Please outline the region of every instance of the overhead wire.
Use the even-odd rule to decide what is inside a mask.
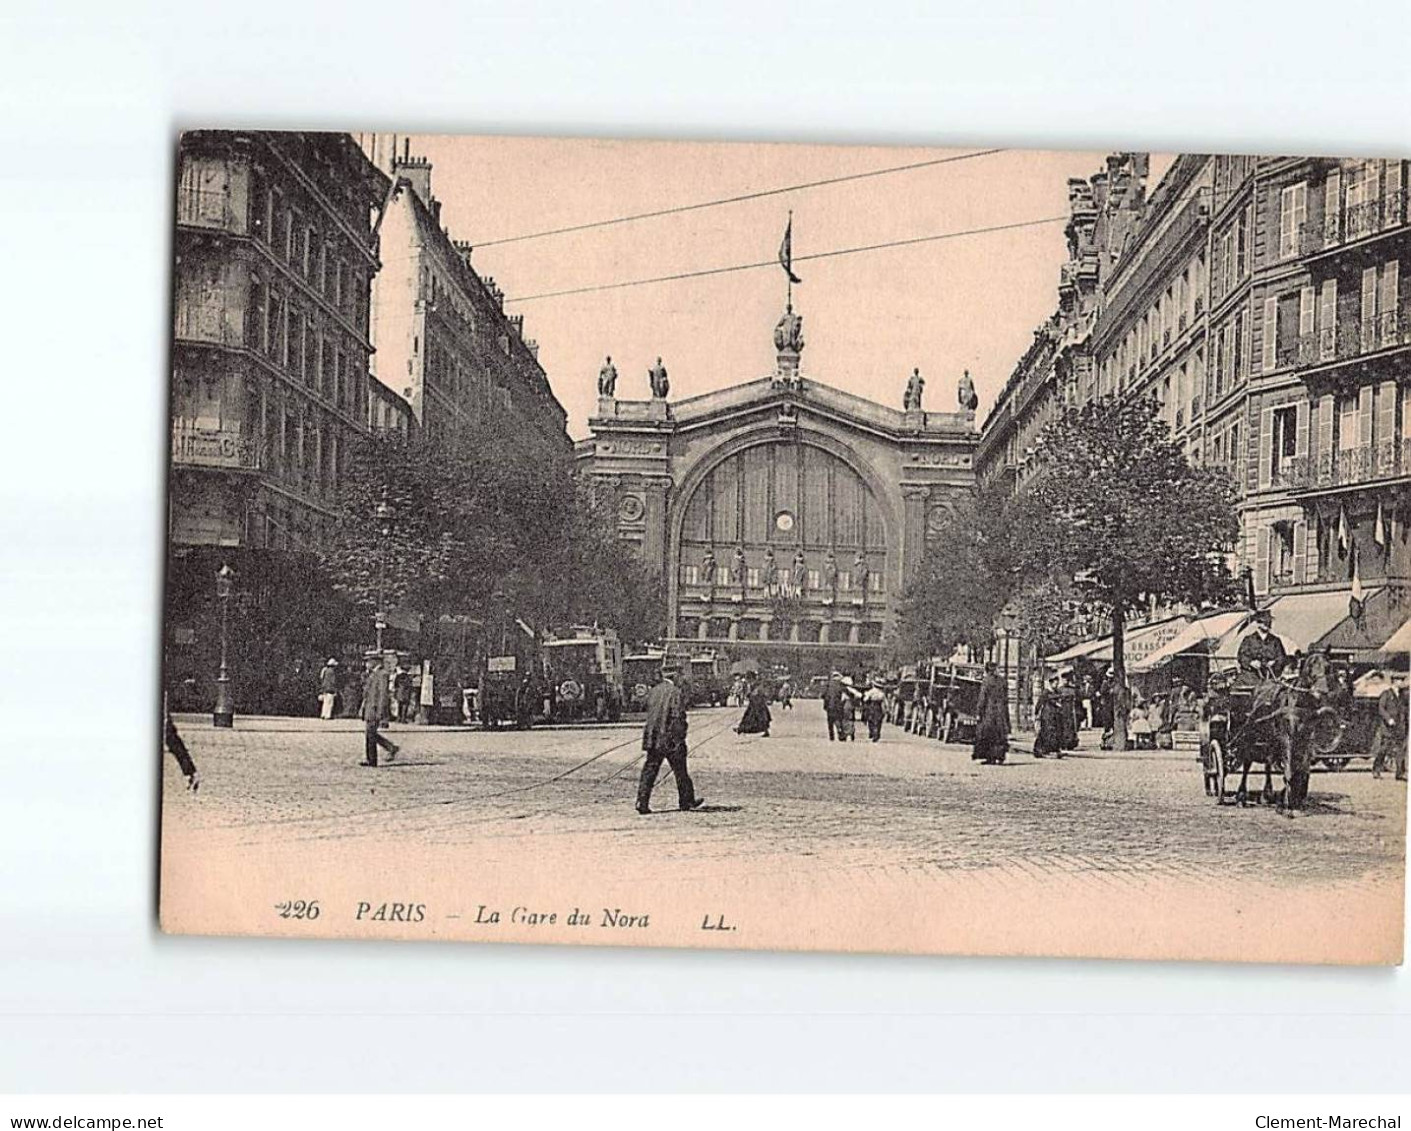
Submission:
[[[820,252],[791,257],[794,264],[868,252],[1022,229],[1069,221],[1070,216],[1060,215],[922,236]],[[506,296],[505,304],[520,303],[705,277],[778,266],[777,258],[755,262],[689,271],[654,277],[583,286],[514,297]]]
[[[1003,153],[1003,149],[995,148],[855,173],[847,174],[721,198],[611,218],[472,243],[478,249],[619,225],[637,221],[744,202],[821,187],[953,163]]]

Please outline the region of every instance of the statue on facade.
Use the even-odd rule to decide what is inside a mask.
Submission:
[[[804,347],[804,340],[802,336],[802,317],[789,306],[777,324],[774,331],[774,340],[777,352],[799,354]]]
[[[825,556],[822,574],[823,588],[830,593],[836,592],[838,576],[838,568],[834,551],[830,547]]]
[[[618,376],[616,368],[612,363],[611,357],[607,356],[605,362],[598,375],[598,393],[600,398],[610,399],[615,396],[615,388]]]
[[[731,570],[731,579],[732,583],[742,588],[746,585],[747,569],[746,557],[743,546],[738,546],[734,553]]]
[[[648,373],[652,398],[660,400],[666,399],[669,393],[669,381],[667,371],[662,362],[662,358],[658,356],[655,366],[649,369]]]
[[[800,548],[794,555],[792,566],[792,586],[795,594],[802,594],[807,580],[807,567],[804,552]]]
[[[767,588],[773,588],[777,582],[777,566],[775,556],[771,546],[764,553],[762,579],[763,585]]]
[[[863,549],[859,549],[855,555],[853,583],[857,590],[865,597],[870,579],[870,570],[866,554]]]
[[[713,587],[716,579],[717,563],[712,547],[707,547],[703,556],[700,567],[701,581],[704,585]]]
[[[978,404],[978,397],[973,382],[967,369],[960,380],[958,388],[958,402],[963,410],[973,412]]]
[[[919,411],[922,406],[922,396],[924,389],[924,378],[919,374],[919,367],[914,369],[913,373],[908,380],[903,399],[903,411]]]

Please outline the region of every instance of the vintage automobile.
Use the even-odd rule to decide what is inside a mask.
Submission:
[[[712,706],[725,706],[732,684],[729,660],[721,653],[713,649],[690,655],[685,671],[687,707]]]
[[[624,704],[622,649],[616,630],[576,625],[568,634],[543,641],[543,649],[548,719],[553,722],[616,721],[621,715]]]
[[[624,710],[631,712],[645,712],[647,696],[653,686],[661,680],[665,654],[661,649],[648,648],[644,651],[625,656],[623,660],[623,676]]]
[[[918,667],[917,709],[913,712],[913,730],[947,742],[965,743],[973,741],[978,718],[977,707],[984,670],[980,665],[939,660]]]

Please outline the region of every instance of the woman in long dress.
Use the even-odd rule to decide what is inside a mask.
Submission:
[[[741,734],[761,734],[768,738],[771,719],[769,704],[769,694],[764,681],[752,676],[748,693],[748,704],[736,731]]]
[[[1007,754],[1009,727],[1006,684],[993,663],[989,663],[980,689],[976,711],[978,717],[972,754],[972,759],[991,764],[1004,763]]]
[[[1055,753],[1061,757],[1063,748],[1063,721],[1062,717],[1063,703],[1056,678],[1052,678],[1044,686],[1035,705],[1038,724],[1033,753],[1036,758],[1043,758]]]

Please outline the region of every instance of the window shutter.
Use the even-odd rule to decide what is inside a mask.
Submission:
[[[1325,183],[1324,204],[1324,234],[1325,242],[1334,243],[1339,239],[1341,214],[1341,176],[1340,169],[1334,169],[1329,173]]]
[[[1325,280],[1322,284],[1318,317],[1319,339],[1320,344],[1319,355],[1320,360],[1327,360],[1335,356],[1336,348],[1337,316],[1337,281],[1335,277]]]
[[[1270,482],[1272,447],[1273,411],[1269,406],[1262,409],[1260,421],[1258,483],[1259,489],[1267,488]]]
[[[1363,352],[1374,347],[1376,314],[1377,286],[1378,273],[1376,267],[1369,267],[1363,270],[1361,285],[1360,323],[1361,329],[1361,348]]]
[[[1317,451],[1320,462],[1325,456],[1331,460],[1334,442],[1335,397],[1329,393],[1319,398],[1318,409]]]
[[[1300,289],[1299,314],[1299,332],[1300,340],[1312,334],[1314,330],[1315,300],[1315,291],[1312,285],[1306,285]]]
[[[1383,265],[1381,277],[1381,291],[1379,301],[1380,344],[1384,349],[1399,344],[1398,308],[1399,298],[1399,260],[1393,258]]]
[[[1296,441],[1295,454],[1300,457],[1307,456],[1309,452],[1309,413],[1310,405],[1308,401],[1302,400],[1297,403],[1296,410]]]
[[[1364,446],[1370,444],[1372,437],[1372,419],[1374,386],[1368,385],[1361,388],[1358,392],[1358,446]]]
[[[1269,372],[1275,367],[1277,334],[1277,321],[1278,305],[1276,297],[1266,297],[1264,304],[1262,335],[1262,371]]]
[[[1293,569],[1294,573],[1293,579],[1294,583],[1302,583],[1305,579],[1307,547],[1307,533],[1306,524],[1302,521],[1297,521],[1294,525]]]
[[[1405,213],[1405,203],[1402,191],[1403,187],[1403,176],[1402,161],[1389,159],[1386,163],[1385,170],[1384,197],[1384,222],[1388,228],[1400,223]]]
[[[1271,540],[1275,536],[1270,526],[1257,528],[1256,543],[1255,586],[1258,592],[1267,592],[1269,588],[1269,576]]]

